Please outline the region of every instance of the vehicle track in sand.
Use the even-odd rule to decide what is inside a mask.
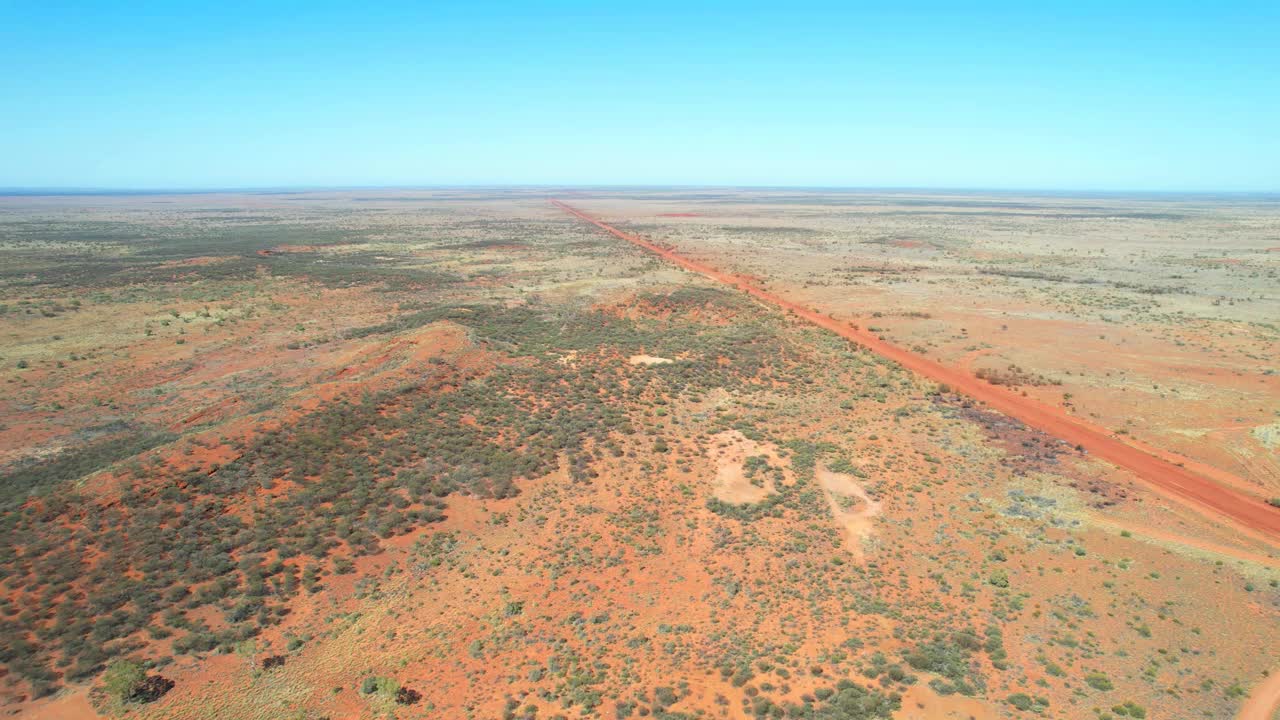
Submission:
[[[842,322],[767,291],[745,279],[683,256],[634,233],[622,231],[558,200],[550,200],[556,207],[621,239],[641,247],[681,267],[733,287],[847,339],[910,370],[945,385],[1019,421],[1082,448],[1096,457],[1133,472],[1141,481],[1162,494],[1231,525],[1245,533],[1272,543],[1280,539],[1280,509],[1273,508],[1261,499],[1240,489],[1247,486],[1245,481],[1218,470],[1131,439],[1122,440],[1106,430],[1054,408],[987,383],[966,372],[946,366],[892,344],[858,326]]]
[[[1274,672],[1254,688],[1236,716],[1236,720],[1272,720],[1280,715],[1280,672]]]

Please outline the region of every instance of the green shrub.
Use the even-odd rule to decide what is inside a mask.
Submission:
[[[1111,691],[1114,687],[1112,682],[1106,674],[1099,672],[1092,672],[1085,675],[1085,682],[1091,687],[1097,690],[1104,691]]]
[[[103,675],[103,684],[108,694],[123,702],[127,702],[142,685],[146,678],[145,672],[139,664],[126,660],[116,660],[109,665]]]
[[[1122,705],[1116,705],[1111,708],[1112,712],[1121,717],[1127,717],[1141,719],[1146,718],[1146,710],[1132,701],[1128,701]]]
[[[1012,705],[1017,709],[1021,711],[1030,710],[1033,706],[1033,701],[1031,697],[1023,693],[1017,693],[1008,695],[1007,702]]]

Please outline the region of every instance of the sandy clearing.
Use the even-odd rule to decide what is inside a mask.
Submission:
[[[166,261],[160,264],[160,267],[170,268],[181,267],[205,266],[229,262],[237,258],[231,256],[198,256],[196,257]]]
[[[671,359],[660,357],[641,354],[631,356],[628,361],[630,365],[653,365],[668,364],[674,362]]]
[[[946,366],[885,341],[873,332],[838,320],[764,290],[742,278],[686,257],[635,234],[627,233],[559,201],[551,200],[554,206],[617,237],[645,249],[681,267],[733,287],[847,339],[904,367],[983,403],[989,407],[1086,450],[1095,456],[1131,471],[1145,484],[1169,498],[1232,523],[1239,531],[1273,540],[1280,539],[1280,512],[1260,498],[1236,488],[1247,487],[1243,480],[1132,439],[1122,440],[1110,431],[1075,417],[1062,410],[987,383],[966,372]]]
[[[939,696],[923,679],[911,686],[903,695],[901,709],[894,713],[895,720],[995,720],[998,716],[985,699],[957,695]]]
[[[874,533],[873,519],[882,513],[881,504],[871,498],[851,475],[833,472],[819,464],[815,469],[816,478],[826,494],[833,519],[844,530],[848,549],[859,563],[865,559],[865,543]]]
[[[763,456],[767,458],[770,465],[786,467],[786,458],[780,458],[772,445],[753,441],[745,437],[737,429],[720,433],[714,436],[708,454],[716,464],[716,474],[713,486],[713,495],[724,503],[745,504],[759,502],[775,492],[774,483],[768,472],[759,472],[756,476],[761,484],[755,486],[747,476],[745,464],[748,457]]]
[[[89,689],[86,685],[59,694],[52,698],[38,701],[30,706],[22,715],[29,720],[92,720],[102,717],[94,709],[89,700]]]

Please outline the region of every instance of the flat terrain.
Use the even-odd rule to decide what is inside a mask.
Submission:
[[[1270,198],[652,190],[470,190],[0,197],[0,589],[0,714],[41,718],[700,718],[1266,718],[1280,699],[1280,552],[1275,535],[1280,479],[1280,203]],[[120,695],[111,680],[124,662],[174,684],[156,697]],[[1183,474],[1211,493],[1210,502],[1172,488]],[[618,231],[612,235],[548,202],[553,197]],[[1155,464],[1138,466],[1104,448],[1130,448]],[[1040,423],[1023,408],[1040,408],[1064,426]]]
[[[1184,458],[1118,436],[1053,406],[998,386],[1021,384],[1015,373],[1004,376],[968,372],[949,367],[891,343],[876,331],[866,330],[764,290],[748,278],[724,273],[705,263],[689,259],[671,248],[660,246],[639,235],[624,232],[558,201],[552,201],[556,206],[624,240],[631,242],[669,261],[751,295],[873,351],[908,369],[987,405],[1037,429],[1131,471],[1159,489],[1230,522],[1275,541],[1280,538],[1280,514],[1264,499],[1235,489],[1245,483],[1218,470],[1198,465],[1188,470]]]
[[[1274,451],[1280,378],[1273,360],[1280,352],[1275,331],[1280,313],[1280,219],[1275,198],[1001,196],[778,192],[753,193],[641,194],[573,200],[579,208],[675,248],[688,257],[785,292],[787,298],[854,321],[889,340],[952,366],[983,372],[1038,399],[1065,406],[1081,418],[1221,468],[1265,491],[1280,491],[1280,461]]]

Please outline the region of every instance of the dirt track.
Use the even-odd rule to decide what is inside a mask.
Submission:
[[[1237,715],[1236,720],[1273,720],[1280,709],[1280,672],[1275,672],[1255,687]]]
[[[1133,440],[1121,440],[1107,430],[1088,423],[1055,408],[989,384],[963,371],[950,368],[884,341],[869,331],[834,319],[769,292],[741,278],[687,258],[635,234],[624,232],[555,199],[553,205],[619,238],[640,246],[681,267],[734,287],[852,341],[915,372],[969,396],[1002,413],[1084,449],[1095,456],[1131,471],[1141,480],[1170,497],[1226,521],[1252,535],[1259,535],[1270,541],[1280,540],[1280,512],[1259,498],[1227,485],[1244,486],[1243,481]]]

